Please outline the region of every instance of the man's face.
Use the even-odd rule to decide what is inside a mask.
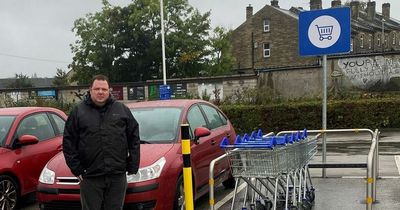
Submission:
[[[92,101],[98,106],[102,106],[105,105],[106,102],[109,97],[109,86],[106,80],[95,80],[90,90],[90,93]]]

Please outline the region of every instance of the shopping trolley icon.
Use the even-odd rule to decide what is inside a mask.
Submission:
[[[325,39],[331,40],[332,38],[332,36],[333,26],[322,26],[314,25],[317,27],[319,35],[319,40],[322,41]]]

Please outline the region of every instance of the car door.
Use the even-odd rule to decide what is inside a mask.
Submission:
[[[16,159],[15,168],[19,173],[21,185],[23,185],[21,189],[28,191],[34,191],[36,188],[39,176],[41,171],[49,159],[51,159],[61,148],[62,135],[60,135],[60,132],[55,132],[54,127],[46,112],[40,112],[28,116],[21,120],[16,131],[14,142],[14,152]],[[37,137],[40,141],[36,144],[30,145],[23,145],[25,146],[18,145],[18,137],[26,134],[33,135]]]
[[[220,111],[211,105],[203,103],[199,105],[204,113],[208,123],[208,127],[211,131],[211,133],[208,137],[208,141],[210,141],[210,147],[207,152],[210,153],[209,159],[207,160],[209,165],[211,161],[217,158],[225,153],[225,151],[219,147],[224,137],[232,138],[231,134],[232,134],[231,128],[228,124],[226,119]],[[229,168],[228,161],[222,161],[215,165],[214,172],[214,177],[217,178],[219,174],[223,172]],[[208,170],[209,166],[207,169]]]
[[[198,144],[192,144],[191,151],[191,161],[196,187],[196,192],[200,186],[204,186],[208,181],[208,170],[209,160],[214,156],[209,153],[210,147],[211,147],[211,143],[208,136],[199,139]],[[199,106],[196,104],[189,108],[187,116],[187,121],[189,125],[190,129],[190,133],[192,140],[194,137],[194,132],[195,128],[200,127],[207,127],[207,122]]]

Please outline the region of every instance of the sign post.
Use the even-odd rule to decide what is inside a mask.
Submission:
[[[322,116],[323,149],[322,160],[324,165],[326,162],[326,135],[325,131],[327,128],[326,120],[327,122],[327,55],[332,54],[347,53],[350,51],[351,29],[351,11],[349,7],[342,7],[338,8],[334,8],[321,10],[316,10],[301,12],[299,15],[299,52],[300,56],[312,56],[323,55],[323,93]],[[322,168],[322,177],[326,178],[326,169]]]

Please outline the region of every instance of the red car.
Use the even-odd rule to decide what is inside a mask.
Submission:
[[[150,101],[127,104],[139,124],[141,143],[141,158],[139,172],[135,175],[127,176],[128,184],[125,200],[125,209],[154,209],[159,210],[180,209],[184,208],[183,185],[183,167],[181,147],[180,126],[183,122],[189,124],[192,139],[199,138],[198,144],[192,143],[191,149],[194,195],[196,199],[208,192],[209,168],[210,162],[224,153],[219,146],[222,139],[227,136],[232,142],[236,136],[234,129],[225,115],[213,104],[200,100],[165,100],[161,101]],[[62,152],[48,162],[40,177],[37,194],[40,209],[62,209],[66,206],[70,209],[80,209],[79,183],[77,178],[73,176],[65,162]],[[215,165],[215,178],[217,183],[223,182],[226,187],[234,187],[234,180],[230,173],[228,161]]]
[[[53,108],[33,107],[19,107],[15,108],[1,108],[0,111],[0,209],[11,210],[16,209],[17,203],[20,198],[36,190],[39,176],[43,168],[48,161],[61,150],[62,141],[62,137],[65,121],[67,117],[62,111]]]

